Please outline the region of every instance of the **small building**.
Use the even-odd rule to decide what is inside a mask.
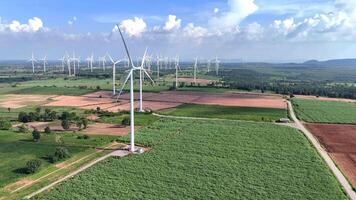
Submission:
[[[286,118],[282,118],[277,121],[280,123],[290,123],[290,119]]]

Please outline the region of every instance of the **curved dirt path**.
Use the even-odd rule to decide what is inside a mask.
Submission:
[[[333,161],[325,150],[320,144],[318,141],[309,130],[307,130],[301,122],[296,116],[291,103],[292,102],[288,101],[288,108],[292,119],[295,123],[296,127],[303,132],[303,133],[308,139],[312,144],[326,163],[337,179],[343,188],[347,195],[351,200],[356,200],[356,193],[348,181],[342,173],[334,163]]]

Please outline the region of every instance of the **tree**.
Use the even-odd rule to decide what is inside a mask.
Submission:
[[[50,134],[51,132],[51,130],[49,126],[47,126],[44,130],[44,131],[46,134]]]
[[[30,122],[30,118],[28,114],[24,112],[20,112],[18,116],[18,121],[25,123],[26,123]]]
[[[83,121],[79,120],[77,122],[76,120],[76,125],[79,129],[80,131],[82,127],[82,122]]]
[[[36,142],[40,140],[41,136],[40,132],[36,129],[34,129],[32,133],[33,140]]]
[[[61,125],[64,130],[68,130],[69,129],[71,124],[69,120],[65,119],[63,121],[62,119]]]
[[[88,119],[84,118],[80,119],[82,120],[83,129],[86,129],[88,126]]]
[[[41,108],[39,107],[36,108],[36,113],[40,114],[39,113],[41,112]]]
[[[56,120],[57,118],[57,112],[56,111],[52,111],[49,115],[49,120],[52,121]]]
[[[55,151],[54,156],[60,158],[58,159],[63,159],[69,157],[70,155],[68,150],[64,147],[57,147]]]
[[[37,159],[32,159],[34,160],[29,160],[26,164],[26,173],[31,174],[37,172],[40,167],[42,163],[41,160]]]
[[[0,130],[10,130],[12,126],[10,122],[9,121],[1,120],[0,121]]]
[[[124,117],[122,121],[122,125],[129,126],[130,124],[130,117]]]
[[[11,112],[11,108],[9,106],[8,108],[8,112]]]
[[[22,125],[18,127],[18,131],[21,133],[25,133],[29,132],[29,131],[28,127],[24,124],[22,124]]]

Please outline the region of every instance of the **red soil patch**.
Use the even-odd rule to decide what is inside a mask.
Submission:
[[[306,124],[306,126],[317,138],[334,160],[338,166],[348,178],[354,187],[356,186],[356,125],[349,125],[327,124]]]
[[[85,130],[84,131],[85,134],[92,135],[108,135],[119,136],[123,136],[128,135],[130,131],[130,127],[128,125],[127,127],[125,126],[109,124],[101,123],[97,123],[95,124],[89,125],[87,129]]]
[[[12,108],[16,109],[17,108],[21,108],[26,106],[30,104],[33,105],[37,105],[42,104],[48,101],[53,96],[45,95],[16,95],[13,94],[9,95],[4,95],[0,100],[0,107],[7,108]]]
[[[166,92],[154,93],[143,93],[143,100],[144,98],[143,106],[145,109],[158,110],[176,107],[184,103],[200,104],[207,105],[237,106],[244,107],[276,108],[281,109],[286,109],[286,103],[282,96],[261,94],[243,93],[218,93],[198,92],[176,91],[164,91]],[[115,112],[122,110],[129,110],[129,100],[130,96],[127,92],[121,96],[118,103],[115,103],[115,98],[112,97],[110,92],[97,92],[81,96],[59,96],[52,98],[53,102],[46,104],[46,106],[72,106],[84,109],[95,109],[99,107],[104,110]],[[135,92],[135,107],[138,108],[138,102],[139,94]],[[103,98],[99,98],[100,95]]]
[[[208,105],[236,106],[245,107],[275,108],[284,109],[286,108],[286,102],[281,96],[260,94],[240,93],[218,93],[198,92],[176,91],[166,91],[168,92],[154,93],[146,93],[142,96],[145,102],[157,102],[184,103],[188,103]],[[129,94],[124,94],[120,99],[129,100]],[[135,94],[135,98],[138,96]]]

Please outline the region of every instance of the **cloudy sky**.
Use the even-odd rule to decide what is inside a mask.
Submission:
[[[179,55],[184,59],[190,59],[196,56],[206,59],[217,56],[222,59],[237,59],[247,61],[302,61],[311,59],[356,58],[356,0],[170,0],[89,0],[83,1],[63,0],[59,1],[51,0],[2,0],[0,4],[0,59],[27,59],[33,51],[37,57],[47,56],[52,59],[57,59],[63,55],[65,51],[71,52],[75,51],[83,59],[93,52],[96,57],[101,56],[108,52],[116,57],[123,57],[123,50],[115,24],[119,24],[126,36],[133,55],[139,57],[147,46],[151,55],[172,56]]]

